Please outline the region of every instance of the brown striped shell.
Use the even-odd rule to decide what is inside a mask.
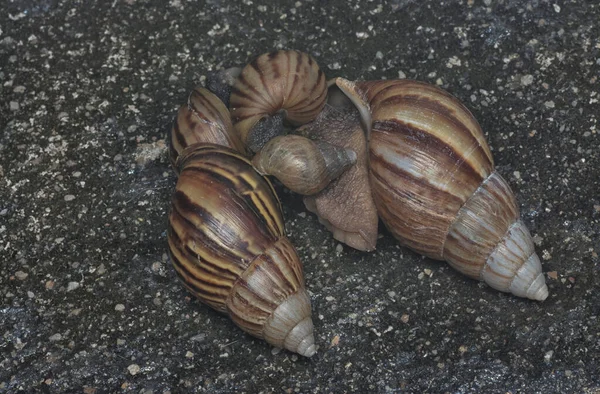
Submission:
[[[327,89],[325,77],[314,59],[309,55],[298,51],[288,50],[280,50],[259,56],[244,68],[234,83],[230,100],[230,107],[235,129],[244,143],[251,150],[256,152],[268,141],[256,131],[260,122],[283,111],[287,122],[294,126],[302,125],[314,119],[325,105]]]
[[[373,195],[380,217],[393,235],[410,248],[434,259],[447,260],[451,266],[467,276],[485,281],[493,288],[536,300],[543,300],[549,295],[540,261],[535,252],[530,234],[519,217],[519,210],[513,194],[505,180],[495,171],[492,155],[479,125],[467,108],[451,95],[434,86],[411,80],[355,82],[337,79],[336,83],[358,107],[367,126],[369,138],[370,181]]]
[[[187,104],[181,106],[174,121],[169,138],[170,156],[171,162],[174,167],[178,156],[185,148],[196,143],[212,143],[228,147],[245,154],[245,148],[238,136],[236,135],[231,121],[230,114],[227,108],[218,97],[205,88],[198,87],[190,93]]]
[[[296,251],[286,236],[280,203],[270,182],[258,173],[246,159],[231,149],[211,144],[197,144],[186,149],[178,159],[179,177],[174,193],[169,217],[168,240],[171,259],[176,271],[186,287],[204,303],[229,316],[243,330],[274,345],[310,357],[316,352],[311,315],[310,299],[305,289],[302,268]]]
[[[337,178],[345,171],[356,162],[356,155],[354,151],[333,145],[323,141],[313,141],[302,136],[290,134],[273,138],[253,157],[252,162],[257,171],[263,175],[273,175],[290,190],[303,195],[312,195],[324,189],[333,180]]]

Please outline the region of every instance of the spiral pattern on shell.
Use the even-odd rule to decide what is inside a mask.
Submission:
[[[181,106],[173,123],[173,127],[169,136],[169,150],[171,162],[174,168],[179,154],[187,147],[196,143],[213,143],[231,148],[243,154],[245,150],[244,146],[234,130],[228,109],[217,96],[205,88],[197,87],[190,93],[187,104]]]
[[[245,331],[272,344],[309,357],[316,353],[311,315],[310,299],[305,289],[302,268],[297,252],[285,235],[280,203],[270,182],[255,171],[246,159],[231,149],[211,144],[196,144],[183,151],[177,162],[180,174],[173,196],[169,219],[168,240],[171,260],[183,284],[204,303],[223,313],[227,313],[236,324]]]
[[[307,123],[315,118],[325,105],[327,91],[325,77],[314,59],[309,55],[298,51],[286,50],[280,50],[259,56],[244,68],[234,83],[230,100],[231,113],[235,128],[243,143],[247,146],[254,146],[253,140],[260,138],[252,135],[252,130],[258,122],[281,111],[285,111],[286,121],[295,126]]]
[[[432,85],[410,80],[351,82],[339,78],[336,83],[360,108],[370,133],[369,149],[370,179],[373,195],[380,217],[393,235],[410,248],[434,259],[447,260],[452,267],[470,277],[482,280],[498,290],[537,300],[544,300],[548,294],[539,258],[535,252],[531,236],[519,216],[519,211],[513,194],[505,180],[495,171],[492,156],[479,125],[467,108],[451,95]]]

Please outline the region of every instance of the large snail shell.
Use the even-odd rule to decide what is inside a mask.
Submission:
[[[304,124],[314,119],[322,109],[326,100],[326,82],[324,74],[319,68],[315,60],[309,55],[301,52],[289,50],[282,50],[261,55],[245,67],[234,83],[230,100],[230,107],[235,128],[245,145],[249,147],[252,151],[256,152],[268,141],[252,132],[259,122],[284,110],[286,119],[293,126]]]
[[[280,203],[269,181],[257,173],[246,159],[231,149],[210,144],[199,144],[190,147],[181,154],[177,163],[180,173],[174,194],[169,218],[168,239],[172,262],[184,285],[203,302],[221,312],[228,314],[237,325],[245,331],[272,344],[309,357],[316,352],[311,315],[310,299],[305,289],[301,264],[294,248],[285,235]]]
[[[364,123],[371,126],[369,144],[370,178],[374,199],[380,216],[392,234],[404,244],[415,250],[432,258],[447,260],[451,266],[470,277],[483,280],[495,289],[536,300],[544,300],[548,294],[539,259],[535,252],[531,236],[519,217],[519,211],[513,194],[506,182],[495,170],[491,153],[478,123],[467,109],[451,95],[434,86],[410,80],[361,82],[355,83],[339,79],[335,82],[359,107],[366,118]]]
[[[347,169],[356,162],[356,152],[321,141],[314,141],[298,135],[286,135],[273,138],[253,157],[252,162],[260,174],[276,176],[288,189],[303,195],[312,195],[322,190],[333,180],[337,178]]]
[[[170,158],[174,168],[178,156],[185,148],[196,143],[213,143],[231,148],[241,153],[245,153],[245,149],[239,137],[235,134],[228,109],[218,97],[205,88],[198,87],[190,93],[187,104],[180,107],[169,136]]]

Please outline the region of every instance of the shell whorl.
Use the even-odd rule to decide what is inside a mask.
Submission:
[[[273,138],[254,156],[252,163],[259,172],[264,175],[273,175],[283,183],[288,189],[303,195],[311,195],[321,191],[333,180],[337,178],[347,169],[356,162],[357,157],[354,151],[333,145],[323,141],[314,141],[298,135],[287,135]]]
[[[327,91],[325,77],[314,59],[309,55],[298,51],[286,50],[281,50],[261,55],[244,68],[234,83],[230,100],[230,107],[234,126],[246,146],[253,145],[252,129],[258,122],[268,116],[272,116],[284,110],[286,121],[295,126],[307,123],[315,118],[325,105]]]
[[[255,171],[246,159],[230,149],[210,144],[197,144],[184,150],[177,161],[180,174],[173,197],[169,219],[168,238],[171,259],[177,273],[186,287],[204,303],[223,313],[227,313],[237,325],[245,331],[274,345],[305,355],[314,355],[314,336],[306,320],[310,321],[310,302],[305,290],[301,263],[294,248],[285,235],[281,206],[270,182]],[[297,338],[300,333],[304,337],[299,341],[285,338]],[[291,312],[289,305],[296,306]]]
[[[169,138],[170,159],[174,168],[178,157],[185,148],[196,143],[213,143],[231,148],[243,154],[246,152],[244,146],[234,130],[228,109],[218,97],[205,88],[197,87],[190,93],[187,104],[181,106],[174,121]]]
[[[368,112],[370,129],[369,153],[371,186],[378,213],[392,234],[404,244],[418,252],[435,259],[446,260],[456,269],[470,277],[481,279],[496,289],[538,300],[546,299],[547,290],[530,235],[519,220],[519,212],[512,191],[504,180],[494,169],[493,158],[479,125],[467,108],[451,95],[434,86],[412,80],[353,82],[342,80],[336,83],[359,107],[361,113]]]

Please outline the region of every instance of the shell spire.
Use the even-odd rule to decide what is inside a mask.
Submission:
[[[189,94],[188,103],[181,106],[173,123],[173,127],[169,135],[169,152],[171,163],[175,169],[178,156],[185,148],[196,143],[212,143],[228,147],[245,154],[244,146],[234,130],[228,109],[218,97],[207,89],[202,87],[197,87]]]

